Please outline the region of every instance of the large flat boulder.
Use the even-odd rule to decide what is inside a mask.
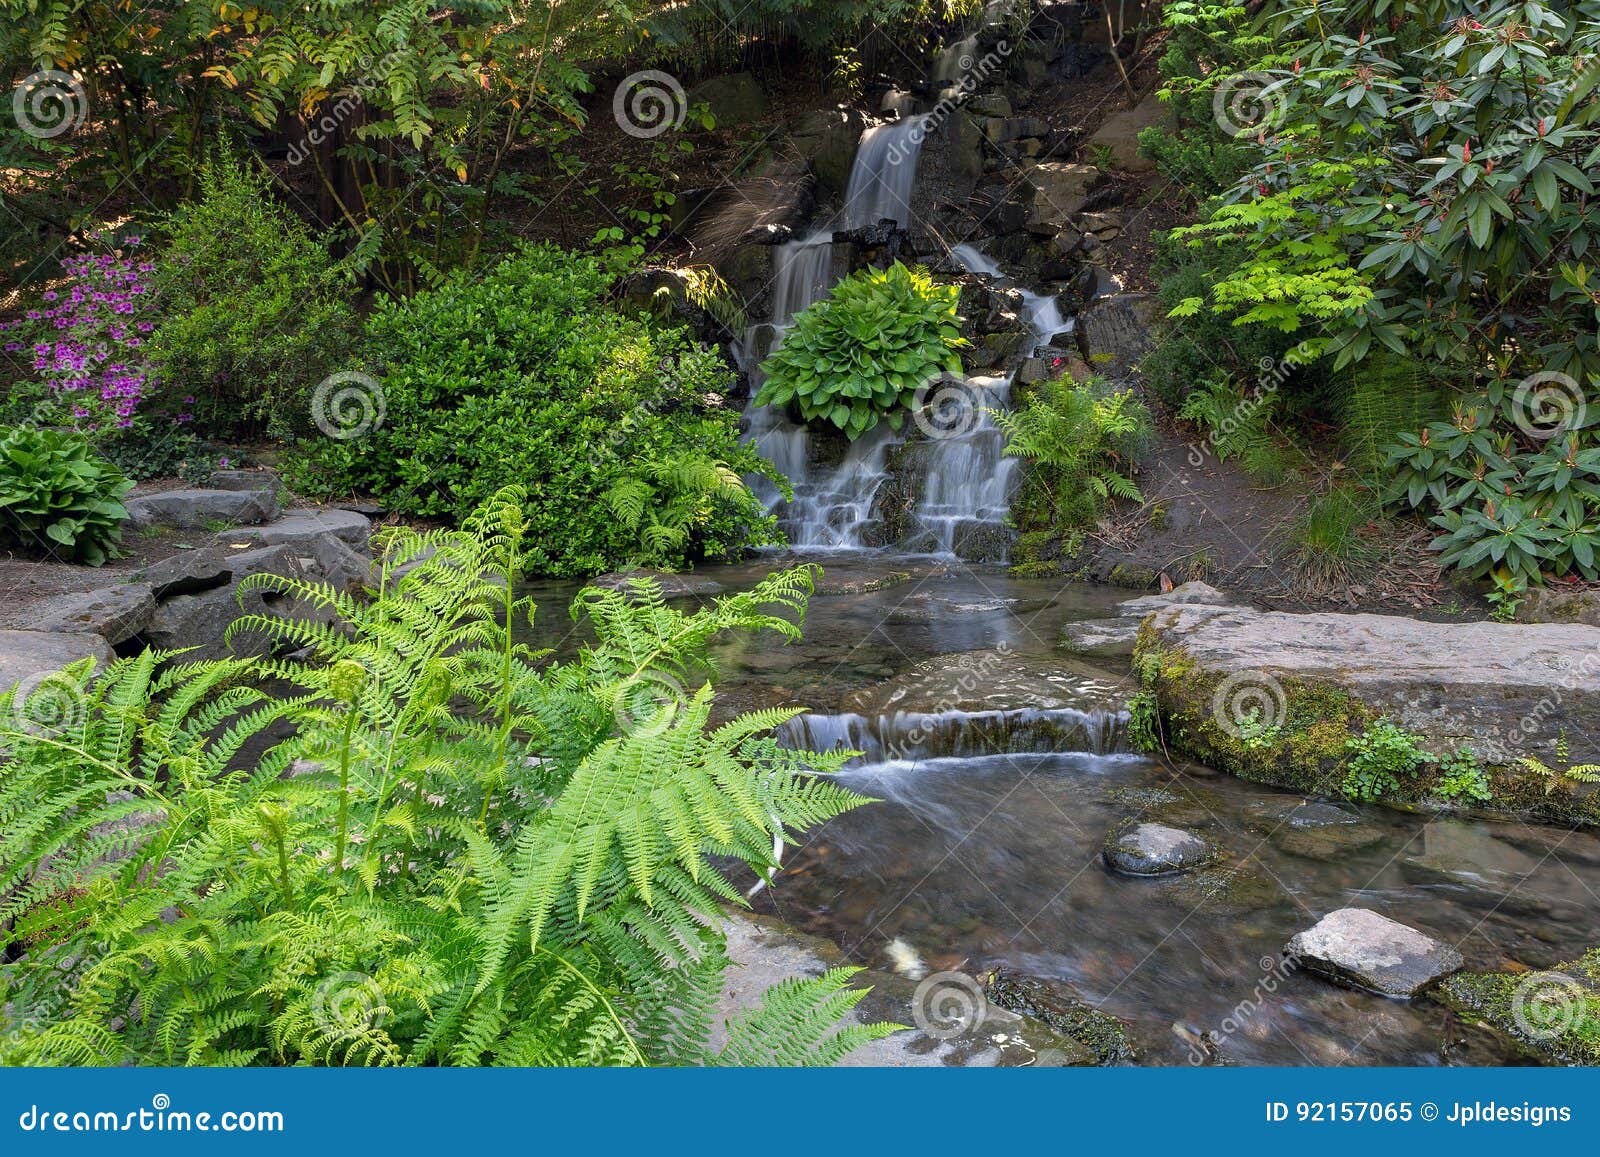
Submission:
[[[1421,737],[1426,751],[1441,757],[1469,747],[1479,763],[1494,770],[1494,807],[1557,818],[1600,822],[1600,801],[1584,785],[1550,781],[1518,763],[1526,756],[1562,770],[1570,764],[1600,761],[1600,628],[1569,624],[1432,623],[1398,616],[1288,613],[1175,605],[1155,611],[1141,628],[1139,657],[1149,656],[1158,702],[1171,736],[1190,754],[1229,771],[1291,788],[1322,793],[1339,789],[1348,740],[1382,717]],[[1401,784],[1418,799],[1429,794],[1425,776]],[[1247,716],[1258,725],[1247,736],[1239,725]]]
[[[86,657],[94,657],[103,667],[114,661],[114,654],[105,639],[94,633],[20,630],[0,630],[0,688],[8,689],[17,684],[29,684],[41,677]]]
[[[114,646],[135,637],[147,626],[156,608],[156,599],[152,586],[141,582],[132,582],[59,597],[35,608],[29,619],[35,628],[42,631],[97,634]]]
[[[1096,155],[1097,150],[1104,150],[1115,168],[1127,172],[1154,172],[1157,166],[1154,159],[1140,152],[1138,138],[1140,133],[1151,127],[1171,128],[1175,123],[1172,106],[1152,94],[1132,109],[1114,112],[1107,117],[1085,143],[1086,155]]]
[[[277,517],[280,509],[274,492],[258,490],[183,489],[140,496],[125,501],[131,524],[136,528],[211,529],[267,522]]]
[[[1053,237],[1071,224],[1072,218],[1083,210],[1104,179],[1104,174],[1093,165],[1052,161],[1033,164],[1025,171],[1024,178],[1028,191],[1029,214],[1027,224],[1028,231]]]
[[[326,510],[299,510],[264,525],[242,528],[236,533],[236,537],[268,546],[283,544],[299,548],[308,547],[322,536],[333,536],[359,548],[365,546],[371,532],[370,520],[366,516],[352,511],[330,509]]]
[[[1397,997],[1412,997],[1429,985],[1461,968],[1464,960],[1458,951],[1426,934],[1365,908],[1345,908],[1329,913],[1313,927],[1296,935],[1283,951],[1303,968],[1346,986]]]

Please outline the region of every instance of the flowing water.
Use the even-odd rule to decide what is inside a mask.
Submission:
[[[1125,665],[1089,666],[1054,649],[1063,622],[1109,614],[1122,593],[1092,585],[1016,579],[1000,569],[881,554],[832,557],[798,643],[778,647],[771,638],[733,637],[719,647],[719,713],[800,704],[812,710],[785,729],[792,745],[866,751],[840,774],[844,783],[879,800],[811,831],[754,903],[798,927],[834,939],[857,963],[886,970],[983,972],[997,966],[1073,985],[1083,998],[1128,1022],[1145,1064],[1184,1064],[1196,1057],[1199,1034],[1210,1031],[1227,1063],[1290,1064],[1515,1063],[1488,1037],[1454,1023],[1441,1007],[1356,993],[1278,965],[1282,945],[1334,907],[1372,907],[1454,943],[1472,967],[1545,967],[1581,956],[1600,927],[1600,838],[1534,826],[1461,821],[1339,805],[1344,814],[1306,807],[1301,797],[1130,752],[1124,734]],[[1099,856],[1107,832],[1131,816],[1190,828],[1225,852],[1220,867],[1160,880],[1110,875]],[[784,560],[702,569],[694,577],[742,590]],[[559,626],[570,586],[536,588],[546,623]]]

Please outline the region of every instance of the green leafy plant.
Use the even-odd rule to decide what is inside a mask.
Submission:
[[[225,149],[198,172],[198,196],[175,211],[167,223],[168,242],[157,261],[157,285],[163,318],[151,336],[149,354],[170,404],[190,414],[211,437],[245,437],[267,430],[282,438],[312,429],[311,399],[318,382],[356,357],[357,324],[349,273],[332,259],[325,244],[276,201],[267,180]]]
[[[1020,501],[1026,517],[1031,513],[1061,530],[1093,525],[1111,498],[1143,503],[1143,496],[1132,476],[1135,460],[1148,444],[1153,429],[1148,412],[1131,390],[1115,389],[1098,380],[1082,383],[1063,377],[1044,384],[1016,411],[992,411],[993,418],[1006,437],[1005,453],[1026,458],[1031,466]]]
[[[968,344],[958,329],[959,286],[936,284],[926,271],[895,263],[885,270],[864,269],[840,281],[826,298],[798,314],[779,348],[761,365],[765,379],[755,399],[760,405],[795,405],[803,419],[826,421],[855,439],[885,418],[898,431],[917,392],[942,375],[962,372],[957,351]]]
[[[1244,389],[1229,376],[1213,374],[1203,380],[1187,395],[1176,414],[1180,419],[1194,423],[1206,433],[1208,445],[1219,461],[1238,460],[1245,471],[1267,485],[1277,485],[1285,480],[1299,455],[1272,427],[1272,418],[1280,400],[1275,390],[1258,388]]]
[[[848,988],[849,968],[777,986],[711,1050],[713,1015],[728,962],[719,911],[740,901],[725,864],[774,869],[774,843],[865,801],[827,778],[851,753],[819,755],[780,748],[771,731],[797,712],[765,710],[712,727],[709,643],[728,629],[797,636],[815,571],[784,571],[690,616],[667,607],[654,583],[582,592],[572,610],[592,627],[592,641],[573,659],[551,663],[517,638],[534,609],[513,587],[530,555],[523,495],[508,489],[477,510],[461,532],[396,530],[384,538],[376,590],[369,602],[299,579],[260,575],[248,581],[331,615],[245,618],[233,630],[273,637],[307,659],[188,662],[149,650],[96,674],[85,660],[26,697],[0,693],[0,940],[0,986],[21,1029],[0,1045],[8,1062],[35,1064],[826,1064],[893,1027],[837,1024],[862,993]]]
[[[1281,721],[1272,721],[1266,718],[1260,707],[1252,707],[1242,716],[1234,720],[1234,728],[1242,745],[1248,750],[1255,751],[1271,750],[1278,742],[1283,730]]]
[[[121,502],[133,486],[112,463],[98,456],[86,438],[71,432],[25,427],[0,427],[0,543],[15,545],[30,554],[55,556],[96,566],[120,556],[121,524],[129,514]]]
[[[368,325],[371,347],[383,355],[371,374],[385,407],[384,419],[356,438],[309,442],[300,449],[290,478],[304,493],[372,493],[397,513],[459,520],[503,486],[527,480],[531,570],[550,575],[593,575],[633,562],[675,568],[700,558],[737,557],[746,547],[781,542],[775,523],[738,479],[754,475],[785,485],[770,463],[739,439],[739,415],[725,400],[734,374],[718,353],[693,343],[682,329],[665,328],[607,304],[616,279],[595,260],[550,246],[532,246],[479,275],[459,275],[408,300],[380,302]]]
[[[1356,799],[1371,801],[1400,792],[1400,777],[1414,775],[1417,769],[1432,758],[1420,745],[1421,737],[1406,731],[1389,719],[1383,718],[1370,723],[1362,734],[1350,737],[1345,743],[1346,773],[1341,788],[1345,795]]]
[[[1475,753],[1471,747],[1464,747],[1449,754],[1439,761],[1439,779],[1435,787],[1435,794],[1446,800],[1461,800],[1480,803],[1490,801],[1494,796],[1488,779],[1478,764]]]
[[[1347,584],[1378,561],[1382,549],[1369,532],[1383,520],[1382,507],[1376,497],[1363,486],[1353,483],[1336,483],[1310,496],[1303,512],[1290,533],[1298,565],[1310,581],[1321,585]]]
[[[1600,764],[1578,764],[1560,768],[1550,767],[1534,757],[1521,757],[1517,762],[1524,768],[1544,778],[1546,794],[1551,794],[1560,787],[1578,784],[1593,784],[1600,783]]]

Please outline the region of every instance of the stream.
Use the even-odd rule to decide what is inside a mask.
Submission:
[[[1119,666],[1091,667],[1054,649],[1063,622],[1107,615],[1128,593],[1094,585],[1014,578],[1003,570],[925,557],[830,554],[800,642],[779,647],[771,637],[733,636],[719,645],[719,716],[772,705],[804,705],[812,712],[787,727],[794,746],[866,748],[839,778],[878,800],[809,832],[754,904],[805,931],[830,938],[860,965],[918,975],[952,969],[978,975],[995,966],[1070,984],[1083,999],[1127,1022],[1145,1064],[1191,1064],[1200,1033],[1211,1032],[1221,1061],[1239,1064],[1516,1064],[1488,1035],[1452,1022],[1443,1007],[1352,992],[1278,963],[1285,941],[1335,908],[1360,905],[1406,921],[1456,945],[1470,968],[1545,967],[1580,956],[1600,929],[1600,838],[1538,826],[1436,819],[1373,807],[1306,805],[1300,796],[1131,752],[1119,724],[1127,674]],[[1220,866],[1160,880],[1124,878],[1106,871],[1099,854],[1108,830],[1133,815],[1194,830],[1225,851]],[[699,568],[693,578],[740,590],[790,558],[776,556],[736,566]],[[572,585],[537,584],[542,624],[563,627]],[[571,648],[571,636],[539,640]]]

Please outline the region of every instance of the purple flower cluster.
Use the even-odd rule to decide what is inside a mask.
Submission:
[[[141,351],[147,336],[154,328],[155,298],[149,279],[155,264],[118,253],[79,255],[63,261],[64,286],[42,293],[41,308],[28,310],[21,318],[0,324],[0,332],[22,331],[3,345],[7,353],[31,353],[32,367],[71,416],[74,427],[89,433],[132,427],[140,405],[156,385],[147,372]],[[124,251],[136,250],[142,238],[132,235],[122,239]]]

